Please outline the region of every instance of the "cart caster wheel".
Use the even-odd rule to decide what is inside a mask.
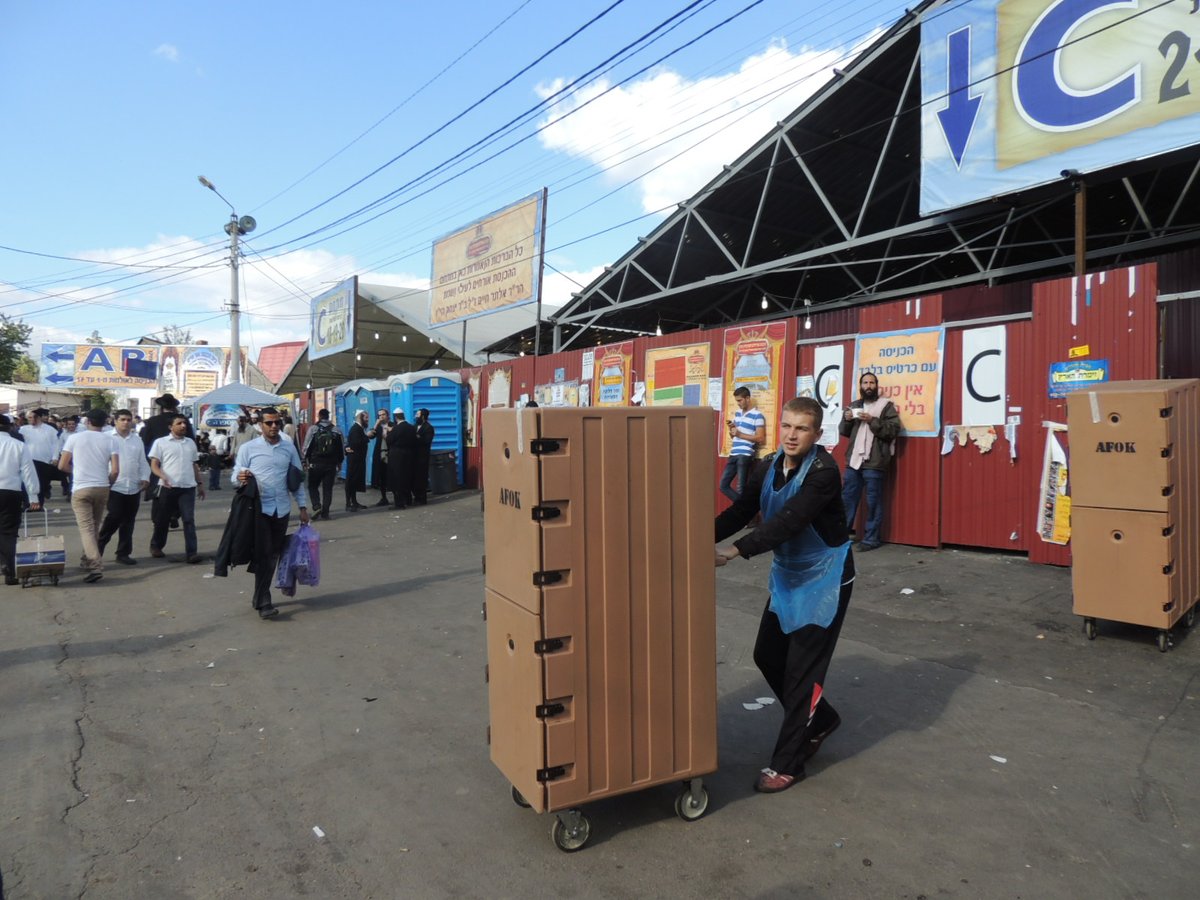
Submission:
[[[511,795],[514,803],[521,808],[531,808],[531,805],[518,790],[514,785],[511,789]]]
[[[59,575],[51,575],[50,578],[51,583],[53,586],[57,586],[59,582]]]
[[[1196,614],[1196,609],[1194,605],[1184,616],[1182,620],[1185,628],[1190,628],[1195,624]]]
[[[1171,644],[1169,633],[1166,631],[1160,631],[1157,636],[1156,642],[1160,652],[1166,653]]]
[[[1090,641],[1095,640],[1097,633],[1096,619],[1088,618],[1084,620],[1084,631],[1086,638]]]
[[[583,848],[590,836],[590,823],[586,816],[578,810],[568,810],[557,815],[551,824],[551,837],[556,847],[564,852],[574,852]]]
[[[685,786],[683,790],[677,797],[675,803],[676,814],[684,821],[689,822],[695,821],[702,817],[707,810],[709,799],[707,791],[701,787],[698,792],[697,796],[693,797],[691,786]]]

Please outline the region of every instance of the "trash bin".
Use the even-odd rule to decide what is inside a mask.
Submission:
[[[437,494],[449,493],[457,489],[457,453],[451,449],[446,451],[433,451],[430,455],[430,468],[429,473],[432,493]]]

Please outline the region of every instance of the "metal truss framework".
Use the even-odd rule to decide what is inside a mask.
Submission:
[[[1075,243],[1074,186],[1068,182],[924,218],[918,212],[920,149],[919,13],[911,13],[808,101],[676,211],[552,317],[555,351],[602,338],[606,330],[642,332],[723,325],[748,318],[775,318],[963,287],[1071,273]],[[1160,253],[1171,246],[1200,242],[1200,221],[1194,194],[1200,169],[1200,150],[1195,148],[1088,176],[1088,264],[1113,265]]]

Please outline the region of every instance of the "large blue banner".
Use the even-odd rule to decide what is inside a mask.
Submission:
[[[922,183],[920,209],[925,215],[1050,182],[1200,143],[1200,14],[1191,0],[981,0],[931,8],[922,24]]]

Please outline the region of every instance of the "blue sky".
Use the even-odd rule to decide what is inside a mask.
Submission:
[[[816,89],[850,49],[903,13],[903,2],[832,4],[800,0],[700,0],[678,19],[678,27],[548,109],[539,109],[500,142],[434,176],[426,175],[690,5],[687,0],[626,0],[523,74],[517,74],[616,0],[533,0],[323,3],[277,2],[191,4],[108,2],[12,4],[0,40],[6,139],[1,146],[0,245],[0,306],[0,311],[36,326],[34,341],[83,340],[95,329],[109,341],[128,341],[175,323],[217,344],[228,332],[221,308],[229,293],[224,203],[196,181],[201,173],[258,226],[245,255],[242,338],[255,355],[264,344],[305,337],[308,299],[353,273],[370,282],[420,286],[428,279],[432,239],[548,185],[546,301],[562,302],[661,220],[661,209],[683,201]],[[330,224],[395,191],[377,219]],[[694,40],[662,63],[655,60]]]

